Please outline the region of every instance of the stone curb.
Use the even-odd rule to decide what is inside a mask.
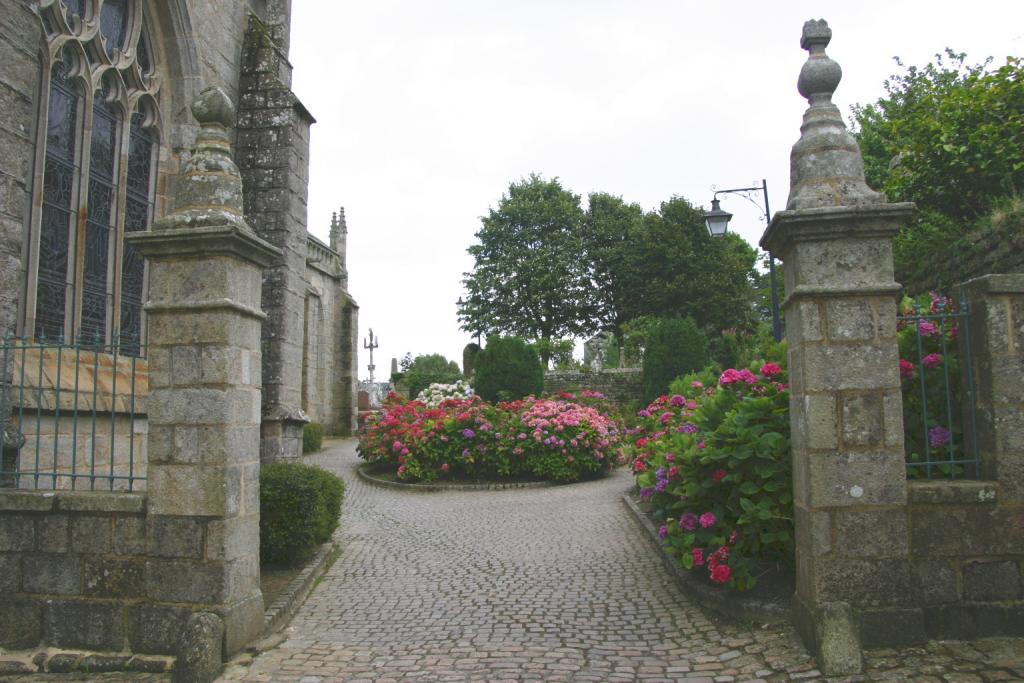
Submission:
[[[790,622],[792,618],[791,605],[756,599],[736,593],[726,593],[699,580],[677,562],[664,548],[658,536],[657,530],[649,518],[638,506],[630,494],[624,494],[622,498],[623,503],[639,526],[644,530],[644,534],[656,549],[665,566],[690,598],[701,606],[733,619],[753,621],[764,623]]]
[[[529,489],[543,488],[555,486],[555,482],[523,482],[468,484],[419,484],[396,482],[377,478],[365,471],[367,464],[363,464],[356,467],[357,476],[368,484],[380,487],[409,492],[426,493],[445,491],[473,491],[496,490]]]
[[[329,564],[335,547],[331,541],[320,546],[314,556],[297,576],[290,582],[286,588],[265,611],[263,638],[281,629],[288,622],[311,592],[316,579],[324,574]]]

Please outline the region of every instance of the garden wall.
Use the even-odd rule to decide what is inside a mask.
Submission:
[[[982,232],[965,237],[972,242],[968,249],[950,249],[918,272],[905,275],[902,283],[906,292],[912,294],[934,291],[949,295],[954,293],[949,289],[951,284],[963,281],[989,273],[1024,273],[1024,230],[1004,229],[999,231]]]
[[[596,372],[546,372],[544,383],[544,391],[548,394],[555,394],[563,392],[577,392],[585,389],[602,393],[612,401],[621,404],[642,400],[643,394],[642,368],[625,368],[623,369],[607,369]]]
[[[189,585],[198,580],[159,556],[190,546],[193,553],[202,553],[202,536],[189,537],[158,526],[147,529],[145,495],[125,492],[31,491],[0,490],[0,647],[19,651],[46,645],[63,649],[172,655],[191,608],[145,597],[189,590]],[[131,655],[123,655],[120,669],[127,665]]]
[[[881,623],[872,623],[868,611],[861,617],[865,645],[891,646],[907,638],[906,633],[920,633],[921,627],[929,638],[970,639],[997,635],[1024,633],[1024,595],[1022,591],[1022,564],[1024,560],[1024,507],[1007,500],[999,483],[979,481],[921,481],[909,483],[908,495],[913,585],[909,587],[915,596],[920,612],[907,614],[910,619],[921,623],[904,624],[890,618]]]

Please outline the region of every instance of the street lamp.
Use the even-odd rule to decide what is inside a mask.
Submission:
[[[476,342],[478,347],[480,347],[481,341],[481,331],[478,330],[476,333]],[[460,308],[466,304],[461,296],[460,296],[456,303]]]
[[[720,202],[718,195],[731,193],[747,196],[743,193],[758,191],[762,193],[764,200],[764,210],[766,222],[770,223],[771,219],[766,181],[763,178],[761,186],[729,189],[714,191],[711,210],[705,213],[705,220],[709,234],[713,237],[721,237],[725,235],[732,215],[720,208]],[[771,296],[772,318],[772,327],[774,340],[778,342],[782,340],[781,321],[779,311],[777,285],[773,254],[768,251]]]

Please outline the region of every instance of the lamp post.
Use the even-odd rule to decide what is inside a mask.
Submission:
[[[476,339],[477,346],[479,347],[481,343],[481,331],[477,330],[475,335]],[[461,296],[460,296],[456,303],[460,307],[464,306],[466,303]]]
[[[713,237],[723,237],[727,232],[728,224],[733,215],[721,209],[718,194],[740,194],[757,191],[762,193],[764,201],[764,210],[766,222],[770,223],[771,219],[766,181],[762,178],[762,186],[738,188],[714,191],[711,210],[705,213],[705,220],[709,233]],[[781,321],[779,312],[777,283],[773,255],[768,251],[772,316],[772,328],[774,340],[778,343],[782,338]]]

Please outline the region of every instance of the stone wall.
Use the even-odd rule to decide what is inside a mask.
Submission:
[[[168,527],[146,525],[146,496],[134,493],[0,491],[0,591],[5,597],[0,603],[0,648],[23,650],[45,646],[67,649],[173,655],[188,610],[177,605],[180,596],[188,592],[196,578],[175,570],[171,561],[160,558],[183,552],[201,557],[205,547],[202,535],[168,534]],[[147,593],[164,595],[164,600],[146,600]],[[167,571],[157,571],[165,564]]]
[[[949,248],[944,254],[932,254],[934,259],[926,264],[917,272],[901,275],[901,281],[907,293],[913,295],[935,290],[947,295],[955,294],[951,286],[969,279],[991,273],[1024,274],[1024,200],[1018,200],[1009,210],[999,213],[990,229],[968,233],[963,236],[966,247]]]
[[[245,38],[238,113],[237,157],[244,184],[244,209],[246,220],[260,237],[282,251],[282,256],[264,272],[262,302],[268,319],[263,327],[263,416],[261,451],[264,462],[301,457],[302,427],[309,417],[301,410],[305,300],[307,291],[306,272],[308,248],[306,204],[307,200],[309,131],[314,120],[289,88],[291,67],[273,31],[256,16],[251,16]]]
[[[621,404],[643,400],[643,390],[642,369],[636,368],[608,369],[596,372],[549,372],[545,373],[544,390],[546,394],[556,394],[562,392],[575,392],[585,389],[600,392],[616,403]]]
[[[308,239],[308,247],[306,275],[307,283],[302,408],[311,421],[322,423],[328,435],[348,435],[353,433],[355,416],[356,366],[353,356],[355,347],[354,326],[357,320],[357,306],[345,289],[346,275],[342,254],[310,235]],[[336,246],[344,250],[344,244],[335,241]]]
[[[902,588],[914,595],[918,610],[907,613],[903,619],[873,624],[863,630],[865,645],[887,647],[920,640],[922,634],[932,638],[964,639],[1011,634],[1024,634],[1024,595],[1022,591],[1022,568],[1024,561],[1024,508],[1004,494],[1004,487],[994,481],[921,481],[909,483],[909,522],[913,576],[911,585]]]
[[[21,270],[24,231],[29,205],[35,130],[34,118],[39,76],[39,57],[40,31],[39,20],[24,0],[0,0],[0,62],[3,66],[0,75],[0,334],[14,328],[22,291]]]

